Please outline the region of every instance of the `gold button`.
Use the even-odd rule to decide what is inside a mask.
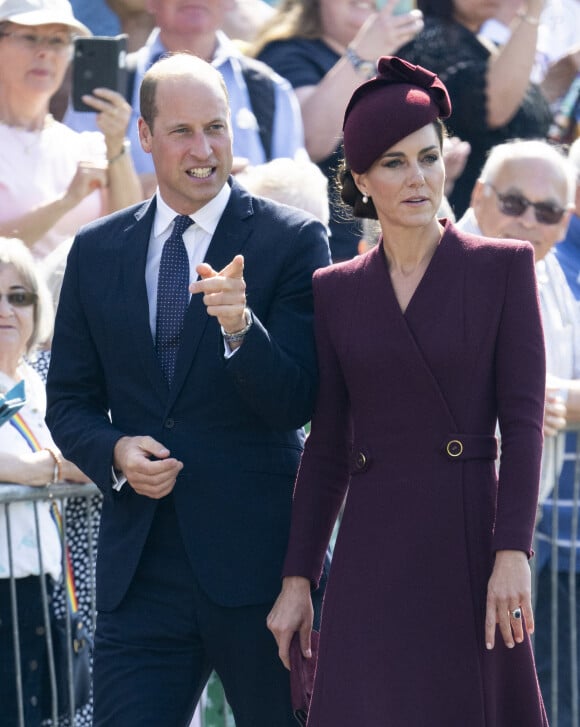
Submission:
[[[451,457],[456,457],[460,456],[463,452],[463,444],[458,440],[450,440],[446,447],[447,454]]]

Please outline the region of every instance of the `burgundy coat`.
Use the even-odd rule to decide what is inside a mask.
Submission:
[[[530,553],[536,510],[542,443],[545,359],[531,245],[522,242],[491,240],[462,233],[448,222],[442,240],[404,315],[396,299],[381,246],[354,260],[318,271],[315,276],[315,316],[321,387],[296,487],[291,535],[284,575],[303,575],[317,582],[332,526],[348,489],[348,494],[325,598],[319,660],[308,727],[539,727],[547,723],[538,687],[530,641],[508,650],[498,630],[494,651],[486,651],[484,640],[486,591],[496,549],[519,549]],[[503,436],[499,479],[495,465],[497,419]]]

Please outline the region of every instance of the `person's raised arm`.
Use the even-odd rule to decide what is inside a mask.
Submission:
[[[520,106],[530,82],[530,76],[535,59],[539,20],[545,0],[527,0],[523,8],[517,16],[511,36],[498,53],[493,53],[490,57],[487,74],[487,120],[490,127],[497,128],[509,122],[513,117]]]
[[[143,200],[143,192],[139,178],[135,170],[126,138],[126,134],[132,111],[128,102],[118,92],[104,88],[96,88],[92,95],[83,97],[83,101],[97,111],[97,124],[104,135],[106,144],[108,167],[108,185],[106,195],[107,212],[112,212],[126,207]]]
[[[97,189],[104,189],[107,184],[107,172],[105,166],[96,164],[92,162],[79,162],[76,172],[66,191],[60,196],[31,210],[22,216],[0,223],[0,235],[10,237],[16,237],[22,240],[26,245],[31,246],[53,228],[63,216],[72,210],[87,196]]]
[[[340,59],[316,86],[307,86],[295,90],[301,107],[305,133],[305,146],[313,161],[319,161],[330,155],[336,147],[341,137],[344,111],[354,89],[366,79],[348,57],[344,54]],[[370,61],[373,67],[380,56],[394,54],[396,50],[411,40],[423,27],[422,15],[418,11],[398,16],[392,14],[396,1],[390,0],[381,11],[370,16],[349,45],[352,52],[363,61]],[[323,39],[336,50],[340,50],[325,36]]]

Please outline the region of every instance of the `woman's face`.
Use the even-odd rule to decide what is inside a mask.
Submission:
[[[429,124],[409,135],[387,150],[374,163],[367,172],[360,174],[353,173],[354,180],[362,193],[372,198],[383,230],[389,227],[422,227],[433,221],[437,214],[442,198],[445,179],[445,172],[438,134],[433,124]]]
[[[72,53],[72,42],[69,28],[61,24],[51,24],[35,26],[26,26],[9,23],[0,34],[0,66],[2,70],[0,85],[18,92],[35,91],[46,94],[49,98],[61,87]]]
[[[321,24],[324,36],[333,40],[343,46],[348,45],[353,39],[368,17],[377,10],[375,0],[320,0],[320,10]]]
[[[487,20],[496,16],[500,8],[501,0],[453,0],[454,10],[453,16],[455,20],[469,29],[473,32],[477,32],[483,23]]]
[[[12,304],[8,301],[7,295],[13,293],[32,292],[25,284],[14,266],[10,264],[0,264],[0,358],[10,360],[14,366],[25,352],[34,330],[34,314],[35,308],[34,304],[19,306]]]

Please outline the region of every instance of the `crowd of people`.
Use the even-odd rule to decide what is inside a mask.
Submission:
[[[570,643],[569,623],[580,617],[580,536],[574,527],[580,386],[580,0],[417,0],[400,13],[398,0],[91,0],[0,0],[0,394],[24,381],[27,404],[0,431],[0,481],[39,487],[58,481],[94,484],[90,541],[99,537],[96,574],[88,560],[85,498],[67,498],[65,519],[80,608],[89,614],[96,581],[97,606],[92,699],[76,712],[74,726],[195,725],[198,703],[212,671],[219,675],[237,727],[290,727],[297,722],[288,670],[292,638],[297,632],[303,659],[318,659],[308,727],[394,724],[493,727],[572,726],[575,709],[569,664],[580,646]],[[66,608],[60,540],[48,500],[0,508],[0,702],[6,726],[39,727],[46,720],[47,650],[43,602],[60,615]],[[76,111],[71,101],[75,38],[127,34],[126,89],[96,88],[83,99],[91,111]],[[321,632],[318,655],[311,648],[312,628]],[[14,625],[13,582],[20,608]]]

